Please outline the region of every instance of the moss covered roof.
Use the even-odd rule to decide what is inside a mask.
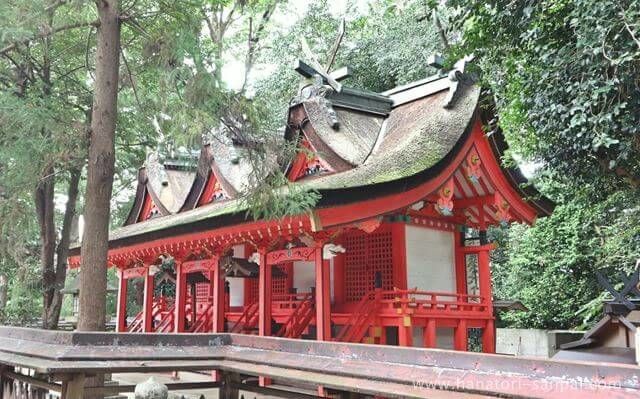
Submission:
[[[315,131],[315,140],[321,140],[323,145],[336,156],[354,166],[347,171],[304,179],[295,184],[318,190],[323,196],[316,207],[321,207],[336,203],[336,198],[327,198],[342,190],[359,190],[371,185],[398,181],[430,169],[450,153],[473,122],[480,95],[480,87],[473,85],[464,86],[457,95],[454,105],[448,108],[442,106],[448,91],[448,78],[442,77],[390,91],[388,97],[395,103],[386,119],[377,113],[334,106],[340,127],[336,130],[329,125],[327,109],[319,106],[317,99],[311,98],[291,107],[304,107],[305,122]],[[211,230],[231,223],[229,216],[234,214],[236,222],[246,213],[247,205],[241,198],[212,203],[179,213],[121,227],[110,234],[110,245],[119,246],[126,245],[126,241],[134,237],[139,241],[142,236],[170,236],[175,230],[186,231],[187,227],[196,223]],[[214,151],[219,154],[230,155],[222,151]],[[233,175],[235,184],[238,176]]]

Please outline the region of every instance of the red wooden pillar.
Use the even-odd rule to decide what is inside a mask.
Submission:
[[[176,262],[176,291],[175,298],[174,321],[174,332],[181,333],[185,331],[186,300],[187,294],[187,274],[183,272],[182,262]]]
[[[398,327],[398,334],[399,346],[404,346],[409,347],[413,346],[413,329],[411,323],[411,316],[405,315],[400,319],[401,321]]]
[[[316,295],[315,301],[316,303],[316,329],[318,341],[331,341],[331,324],[330,283],[330,268],[329,261],[323,260],[323,243],[317,243],[315,251],[315,265]]]
[[[346,289],[345,266],[345,254],[339,252],[333,259],[334,286],[334,304],[344,304],[346,301]]]
[[[224,274],[218,262],[217,261],[212,273],[213,293],[213,324],[212,331],[215,333],[220,333],[225,331],[224,321],[226,304],[225,301],[225,283]]]
[[[258,327],[260,336],[271,336],[271,317],[272,277],[271,269],[273,265],[269,265],[267,261],[267,253],[265,248],[258,248],[259,258],[259,325]]]
[[[493,318],[493,306],[490,264],[490,256],[489,252],[491,248],[489,244],[485,244],[479,252],[478,255],[478,267],[480,295],[482,296],[484,304],[488,307],[486,310],[489,314],[491,318],[487,322],[483,330],[482,336],[483,352],[490,353],[495,353],[495,324]]]
[[[426,348],[437,348],[437,336],[436,323],[435,319],[427,319],[426,325],[424,329],[423,336],[423,346]]]
[[[495,324],[493,319],[491,319],[486,322],[482,335],[482,348],[484,353],[495,353],[496,347],[495,349],[496,344],[495,339],[496,339],[495,334]]]
[[[467,323],[466,319],[460,319],[456,328],[454,328],[454,349],[460,351],[468,351],[468,336]]]
[[[260,336],[271,336],[271,320],[272,306],[271,302],[272,294],[272,265],[268,264],[267,259],[267,250],[264,248],[258,248],[259,260],[259,293],[258,297],[259,307],[259,322],[258,328]],[[259,376],[259,386],[266,386],[271,384],[271,378]]]
[[[404,346],[409,347],[413,346],[413,325],[412,318],[408,311],[407,307],[406,302],[404,302],[401,309],[398,309],[398,311],[402,311],[398,326],[398,342],[399,346]],[[381,287],[376,287],[376,296],[377,300],[381,299],[380,294]],[[406,301],[408,295],[402,294],[403,301]]]
[[[478,253],[478,265],[479,283],[480,295],[482,296],[483,300],[489,307],[489,312],[493,313],[492,306],[492,299],[491,276],[490,269],[489,250],[488,246],[484,246]]]
[[[407,278],[406,240],[406,227],[404,223],[398,222],[391,223],[392,243],[392,252],[393,274],[393,285],[395,288],[403,290],[407,288],[408,283]]]
[[[468,294],[467,282],[466,259],[465,254],[463,250],[464,246],[464,232],[454,232],[454,244],[455,248],[454,251],[455,266],[456,286],[456,290],[458,294]]]
[[[153,319],[154,297],[154,277],[150,273],[150,267],[147,267],[145,272],[144,281],[143,313],[143,332],[153,332]]]
[[[119,283],[118,292],[117,309],[117,313],[116,332],[127,332],[127,302],[128,286],[127,281],[122,270],[118,270]]]

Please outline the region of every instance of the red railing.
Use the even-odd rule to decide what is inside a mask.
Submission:
[[[365,294],[353,311],[345,324],[338,333],[335,340],[345,342],[361,342],[376,317],[403,317],[407,315],[414,317],[432,317],[456,315],[462,318],[478,316],[484,316],[490,313],[491,304],[486,302],[484,297],[476,295],[459,294],[455,293],[420,291],[416,289],[410,290],[393,290],[389,291],[375,290]]]
[[[274,294],[272,297],[272,310],[289,310],[298,308],[304,301],[310,298],[313,298],[313,294],[309,292],[306,293],[302,293],[282,294]]]
[[[411,309],[413,314],[418,316],[422,314],[429,315],[443,313],[450,314],[455,313],[459,314],[468,312],[475,313],[484,313],[489,311],[490,304],[486,303],[483,296],[443,292],[420,291],[416,289],[411,290],[404,290],[382,291],[380,294],[380,303],[383,310],[391,310],[397,313],[397,309]]]
[[[299,338],[307,327],[315,315],[314,298],[312,293],[302,293],[300,294],[289,294],[285,301],[278,301],[278,299],[273,302],[274,306],[284,306],[284,309],[295,309],[281,326],[276,336],[280,337],[295,338]]]

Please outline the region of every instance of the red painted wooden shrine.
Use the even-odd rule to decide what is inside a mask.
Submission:
[[[464,73],[458,63],[459,74],[439,75],[379,94],[341,86],[338,90],[325,82],[308,84],[291,103],[284,140],[298,144],[299,152],[293,159],[277,164],[295,186],[315,189],[322,197],[311,211],[277,220],[253,220],[247,217],[244,203],[239,199],[250,187],[251,164],[242,156],[245,147],[236,142],[213,141],[202,148],[197,167],[152,159],[140,170],[136,198],[125,225],[110,235],[109,263],[120,273],[117,331],[146,332],[231,332],[288,337],[467,350],[471,329],[479,330],[483,352],[495,352],[495,335],[490,260],[493,244],[487,241],[488,226],[514,222],[530,224],[551,212],[553,205],[530,187],[517,169],[504,167],[500,159],[507,147],[492,113],[480,105],[481,88],[450,79]],[[143,281],[144,297],[139,314],[130,313],[125,300],[134,280]],[[160,295],[153,286],[162,273],[175,283],[175,294]],[[75,247],[69,260],[71,268],[79,266],[79,250]]]

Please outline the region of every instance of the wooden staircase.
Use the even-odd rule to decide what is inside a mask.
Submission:
[[[359,343],[363,341],[380,308],[381,291],[374,290],[368,293],[362,298],[346,323],[337,334],[335,341],[346,342]]]
[[[154,328],[154,332],[172,332],[174,327],[173,321],[175,305],[171,303],[164,297],[161,297],[154,300],[152,311],[152,319],[154,321],[153,325],[158,326]],[[144,328],[143,310],[136,315],[136,316],[132,322],[128,327],[127,332],[138,333],[143,332]]]
[[[282,324],[276,336],[290,338],[300,338],[315,315],[315,302],[312,294],[310,293],[304,296],[302,300],[298,303],[296,308],[286,321]]]
[[[240,317],[237,321],[231,328],[228,332],[235,333],[254,333],[257,328],[259,319],[259,313],[258,315],[259,306],[257,302],[255,302],[245,307],[244,311]]]
[[[156,327],[154,331],[157,332],[164,333],[173,332],[175,327],[175,305],[173,305],[166,310],[167,311],[162,311],[159,316],[160,316],[160,320]]]
[[[194,333],[204,333],[211,332],[212,328],[213,310],[213,304],[209,302],[203,310],[198,316],[195,321],[190,327],[188,331]]]

